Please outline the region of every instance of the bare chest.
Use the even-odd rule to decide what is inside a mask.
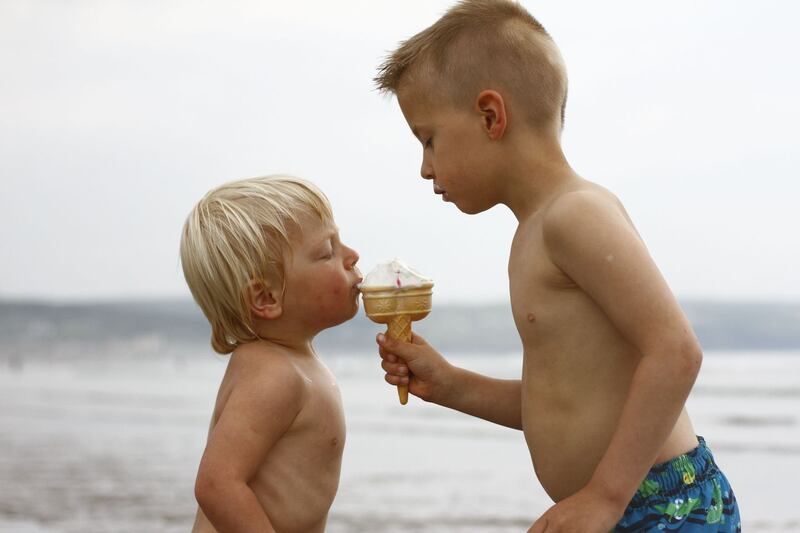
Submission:
[[[512,311],[524,350],[523,380],[533,375],[550,384],[572,381],[598,365],[610,354],[618,353],[622,347],[618,333],[598,306],[549,256],[539,226],[532,223],[528,228],[520,228],[512,246],[509,263],[509,277]]]
[[[567,298],[576,288],[574,284],[548,257],[539,226],[533,223],[529,228],[520,228],[512,245],[508,268],[511,303],[515,323],[526,351],[557,334],[564,315],[570,313],[570,309],[574,304]]]
[[[340,390],[334,375],[324,366],[312,372],[304,372],[303,377],[306,382],[306,401],[292,428],[292,433],[296,435],[298,441],[304,442],[303,446],[316,450],[319,455],[327,460],[332,460],[341,456],[345,441],[345,421]]]

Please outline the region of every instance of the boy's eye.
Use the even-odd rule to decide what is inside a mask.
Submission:
[[[324,249],[320,251],[319,259],[323,260],[327,260],[331,258],[332,258],[334,249],[333,242],[331,241],[328,246]]]

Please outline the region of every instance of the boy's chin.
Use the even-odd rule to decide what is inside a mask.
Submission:
[[[454,202],[457,208],[463,213],[470,215],[474,215],[479,214],[486,211],[490,209],[494,205],[487,205],[465,204],[458,204]]]
[[[323,329],[328,329],[334,327],[350,320],[355,317],[360,307],[357,299],[354,304],[349,308],[342,311],[343,312],[330,317]]]
[[[345,322],[355,317],[358,312],[360,307],[358,298],[357,298],[350,312],[345,315],[347,315],[345,319],[341,321]]]
[[[447,199],[446,201],[453,204],[457,209],[466,214],[473,215],[481,213],[490,209],[496,205],[496,202],[492,203],[485,198],[470,198],[466,195],[456,199]]]

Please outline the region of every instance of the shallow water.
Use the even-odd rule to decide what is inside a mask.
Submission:
[[[204,355],[173,354],[163,359],[138,359],[98,353],[72,360],[49,363],[43,361],[0,367],[0,532],[176,532],[189,530],[195,511],[192,486],[217,388],[226,360]],[[372,357],[330,356],[325,359],[339,379],[346,410],[348,430],[340,489],[330,515],[329,532],[523,532],[551,503],[535,480],[522,434],[412,399],[407,407],[397,405],[395,392],[384,383],[377,362]],[[710,353],[705,358],[703,370],[688,405],[697,430],[705,436],[738,496],[745,531],[800,531],[800,510],[795,503],[795,481],[800,475],[800,353]],[[486,355],[456,358],[459,364],[500,377],[519,375],[519,356]]]

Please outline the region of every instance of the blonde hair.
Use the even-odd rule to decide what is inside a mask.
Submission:
[[[180,249],[181,262],[185,278],[194,298],[211,325],[211,346],[220,354],[230,353],[240,344],[258,339],[253,327],[249,305],[248,288],[251,281],[263,280],[283,286],[285,260],[291,252],[290,233],[300,228],[300,217],[304,215],[316,216],[325,221],[333,218],[330,205],[324,194],[310,182],[293,177],[275,175],[231,182],[209,191],[191,211],[183,227]]]
[[[456,105],[471,105],[482,89],[499,89],[505,98],[514,99],[523,110],[528,123],[535,127],[547,126],[553,123],[563,127],[567,93],[567,77],[564,65],[557,47],[542,25],[523,6],[508,0],[463,0],[451,8],[434,24],[400,44],[397,50],[390,54],[380,67],[375,82],[380,91],[396,93],[410,81],[416,92],[424,91],[435,96],[444,97]]]

